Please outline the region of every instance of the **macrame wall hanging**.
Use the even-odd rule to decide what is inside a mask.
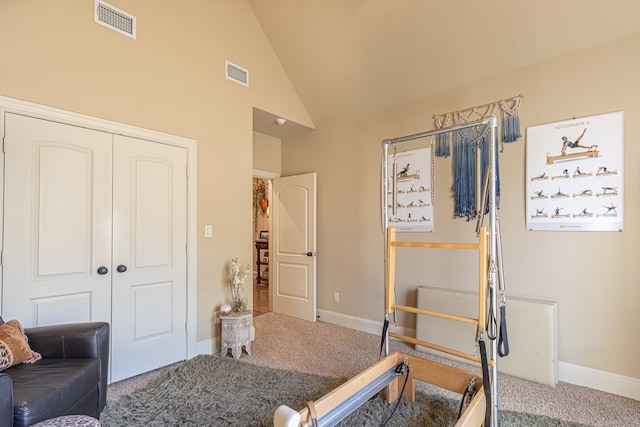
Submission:
[[[435,155],[439,157],[447,157],[451,155],[451,142],[453,138],[453,163],[454,181],[453,190],[455,205],[454,216],[467,218],[467,220],[474,219],[479,214],[476,203],[476,183],[476,151],[480,150],[480,158],[481,176],[484,183],[486,167],[489,162],[489,130],[487,125],[464,129],[437,135]],[[502,119],[500,141],[505,142],[513,142],[521,137],[519,114],[519,110],[523,96],[519,95],[515,97],[449,113],[434,115],[435,128],[440,129],[482,120],[491,116],[495,116]],[[500,193],[499,164],[496,158],[496,202],[498,202]],[[484,206],[484,212],[488,212],[488,206]],[[501,110],[501,117],[496,113]]]

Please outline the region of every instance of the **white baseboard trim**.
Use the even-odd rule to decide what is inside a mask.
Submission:
[[[383,321],[379,322],[367,319],[363,319],[357,317],[320,309],[317,309],[317,316],[318,320],[329,323],[373,334],[380,335],[382,331]]]
[[[208,355],[215,354],[218,347],[219,349],[219,340],[211,338],[206,340],[197,342],[196,350],[198,355]]]
[[[558,377],[560,381],[595,389],[618,395],[636,400],[640,400],[640,379],[625,376],[614,373],[603,371],[581,366],[559,361],[558,364]]]
[[[609,372],[597,370],[560,361],[558,363],[558,379],[561,381],[610,393],[637,400],[640,400],[640,379],[625,376]],[[325,310],[317,309],[318,320],[329,323],[350,328],[380,336],[382,332],[383,321],[379,322]],[[399,333],[409,336],[415,336],[415,330],[408,328],[401,328]],[[388,327],[393,328],[392,324]]]
[[[329,323],[369,333],[379,336],[382,335],[383,321],[376,321],[343,314],[320,309],[317,309],[318,320]],[[415,329],[410,328],[400,327],[398,332],[395,330],[395,326],[389,325],[389,328],[394,328],[393,332],[397,332],[403,335],[411,336],[415,336]]]

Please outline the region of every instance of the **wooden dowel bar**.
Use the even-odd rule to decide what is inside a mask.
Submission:
[[[472,243],[446,243],[424,242],[405,242],[393,241],[390,246],[397,247],[404,247],[425,248],[448,249],[465,249],[480,250],[480,245]]]
[[[478,363],[481,363],[481,358],[464,352],[424,341],[411,337],[391,332],[389,332],[389,336],[414,345],[419,345],[435,350],[450,354],[468,360]],[[491,360],[489,360],[489,365],[493,366],[494,362]]]
[[[390,308],[394,309],[407,312],[441,318],[476,325],[481,324],[477,318],[473,318],[446,313],[432,311],[413,307],[392,304]]]

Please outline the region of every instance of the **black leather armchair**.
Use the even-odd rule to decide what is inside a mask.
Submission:
[[[0,373],[0,425],[5,426],[12,426],[13,416],[13,390],[11,378],[10,376],[4,373]]]
[[[109,324],[100,322],[25,328],[31,349],[41,354],[42,359],[32,364],[24,364],[13,366],[0,373],[0,427],[25,427],[43,420],[60,416],[74,414],[98,417],[106,404],[107,383],[109,363]]]

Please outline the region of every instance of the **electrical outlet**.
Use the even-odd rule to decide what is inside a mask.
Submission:
[[[334,292],[333,295],[333,300],[335,303],[339,303],[339,292]]]

